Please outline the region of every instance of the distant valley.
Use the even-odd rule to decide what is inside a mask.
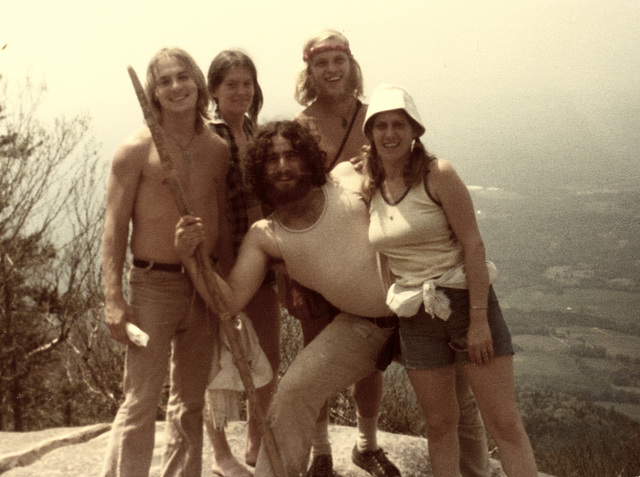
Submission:
[[[640,422],[640,191],[638,187],[625,187],[623,179],[617,188],[595,188],[583,183],[581,187],[533,187],[514,190],[498,188],[470,187],[489,258],[498,266],[499,274],[496,290],[501,300],[517,351],[515,361],[516,383],[519,390],[538,390],[562,392],[618,410]]]

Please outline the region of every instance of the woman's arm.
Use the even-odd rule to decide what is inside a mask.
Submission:
[[[490,284],[486,261],[484,244],[479,230],[471,197],[468,189],[453,167],[448,161],[436,160],[430,166],[430,171],[428,179],[430,190],[441,204],[454,234],[462,246],[469,290],[470,308],[470,329],[467,337],[469,355],[472,362],[479,364],[486,362],[493,356],[492,340],[487,318],[487,304]]]

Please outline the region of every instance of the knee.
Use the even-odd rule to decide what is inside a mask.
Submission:
[[[438,440],[451,433],[455,433],[456,432],[459,416],[457,412],[450,412],[448,413],[431,413],[431,415],[426,417],[428,439]]]
[[[308,389],[307,389],[295,380],[287,380],[285,375],[285,379],[282,379],[278,385],[277,389],[270,407],[270,411],[277,414],[281,409],[283,413],[291,413],[298,412],[309,406],[310,399],[307,393]]]
[[[489,418],[485,419],[485,423],[491,435],[498,440],[501,440],[515,443],[519,441],[525,433],[523,424],[520,416],[517,410],[504,410],[501,412],[497,413]]]
[[[205,396],[207,392],[206,390],[202,392],[201,396],[186,396],[178,395],[170,396],[167,405],[167,412],[171,412],[172,414],[187,415],[202,414],[205,406]]]
[[[125,397],[124,401],[120,407],[119,412],[125,415],[138,418],[150,418],[155,419],[157,408],[160,398],[158,395],[135,395],[132,393],[128,393]]]
[[[319,415],[322,404],[317,406],[312,402],[307,399],[304,399],[278,389],[268,410],[268,420],[271,425],[276,427],[289,428],[297,426],[311,426],[311,423],[315,421]]]
[[[352,394],[356,400],[362,400],[366,402],[373,399],[378,396],[381,396],[383,391],[383,374],[380,370],[375,372],[355,383],[352,388]]]

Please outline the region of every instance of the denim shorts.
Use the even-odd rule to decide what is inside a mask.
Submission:
[[[408,318],[399,318],[399,329],[403,365],[409,369],[429,369],[440,368],[458,362],[464,363],[469,361],[466,343],[470,320],[469,313],[469,292],[465,289],[438,288],[444,292],[451,302],[451,316],[445,321],[426,313],[422,305],[415,316]],[[488,308],[488,320],[493,342],[493,348],[495,356],[513,354],[513,348],[510,333],[503,317],[496,295],[492,286],[489,291]]]

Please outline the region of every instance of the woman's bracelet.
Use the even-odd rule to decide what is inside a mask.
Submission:
[[[488,308],[488,306],[480,306],[470,305],[470,308],[474,310],[487,310]]]

